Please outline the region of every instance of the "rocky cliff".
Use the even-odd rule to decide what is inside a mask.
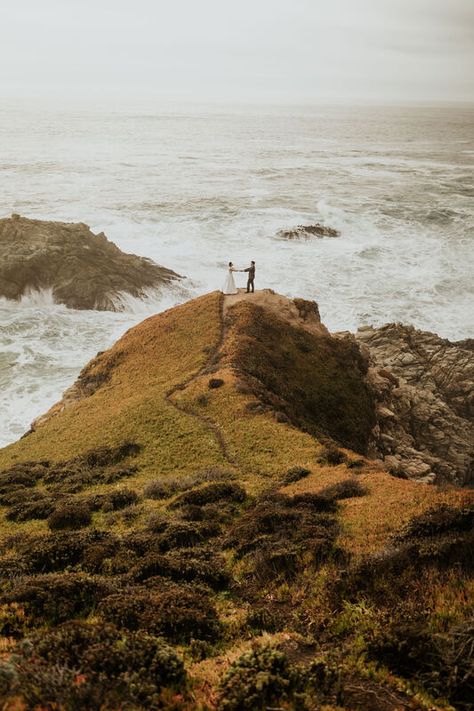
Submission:
[[[433,334],[398,324],[390,324],[381,328],[368,327],[357,331],[356,338],[369,362],[368,377],[376,399],[377,425],[374,429],[372,453],[381,456],[394,474],[424,481],[450,482],[462,485],[474,482],[474,353],[467,343],[452,343]]]
[[[140,298],[148,288],[158,288],[180,277],[174,272],[156,264],[148,259],[124,253],[102,233],[94,235],[88,225],[35,220],[14,215],[0,221],[0,296],[10,299],[19,299],[27,290],[52,289],[55,302],[77,309],[117,310],[117,295],[124,292]]]

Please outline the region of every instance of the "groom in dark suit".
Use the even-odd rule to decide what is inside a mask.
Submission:
[[[253,294],[255,290],[254,288],[255,268],[255,261],[251,261],[251,266],[241,271],[248,272],[247,291],[248,294],[251,291]]]

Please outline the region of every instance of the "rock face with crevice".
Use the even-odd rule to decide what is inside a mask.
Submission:
[[[84,223],[68,223],[36,220],[15,215],[0,220],[0,296],[17,301],[29,290],[52,289],[54,301],[75,309],[120,310],[120,293],[126,293],[136,297],[143,297],[148,289],[157,289],[180,278],[178,274],[145,258],[123,252],[102,233],[96,235]]]
[[[376,398],[377,425],[374,429],[373,454],[382,456],[392,472],[398,475],[425,481],[449,482],[462,485],[471,484],[474,480],[474,353],[468,342],[453,343],[432,333],[420,331],[412,327],[399,324],[389,324],[380,328],[366,327],[357,331],[356,338],[369,360],[368,379]]]

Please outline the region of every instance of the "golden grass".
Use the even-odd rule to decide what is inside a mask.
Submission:
[[[80,401],[49,421],[27,437],[0,451],[0,468],[18,461],[48,459],[59,461],[67,459],[99,446],[111,446],[127,440],[137,441],[144,448],[136,460],[144,473],[189,470],[221,462],[222,458],[218,447],[199,421],[180,412],[165,400],[166,391],[189,378],[204,364],[220,336],[220,294],[214,293],[148,319],[126,333],[109,352],[109,357],[120,354],[109,381],[89,397]]]

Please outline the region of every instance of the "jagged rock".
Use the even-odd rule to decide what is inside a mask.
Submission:
[[[15,214],[10,218],[0,219],[0,296],[16,300],[30,290],[46,289],[51,288],[56,302],[77,309],[118,310],[116,296],[122,291],[141,298],[147,288],[157,288],[180,277],[176,273],[145,258],[123,252],[102,233],[95,235],[86,224],[32,220]]]
[[[340,232],[336,229],[317,223],[313,225],[299,225],[295,228],[278,230],[277,237],[281,239],[302,239],[312,237],[336,237],[340,236]]]
[[[377,400],[377,424],[373,431],[372,455],[383,457],[388,468],[395,474],[422,481],[446,481],[463,485],[474,481],[474,354],[470,341],[452,343],[433,334],[399,324],[389,324],[380,328],[364,327],[357,332],[356,338],[364,352],[369,353],[369,368],[367,376]]]

